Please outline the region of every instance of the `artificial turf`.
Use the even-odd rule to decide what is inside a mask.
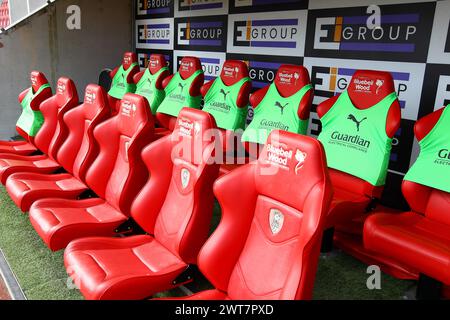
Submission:
[[[27,298],[35,300],[57,300],[82,299],[80,292],[68,285],[69,281],[63,263],[63,252],[52,253],[41,240],[30,224],[27,214],[23,214],[15,205],[9,197],[4,187],[0,187],[0,245]],[[366,272],[367,266],[340,251],[329,257],[320,259],[318,272],[315,284],[314,299],[349,299],[360,300],[383,299],[401,299],[404,294],[414,284],[409,281],[398,280],[382,273],[381,290],[367,290],[366,282],[369,275]],[[211,287],[206,280],[201,280],[194,284],[187,287],[193,291]],[[214,219],[212,230],[220,219],[220,208],[216,203],[214,211]],[[157,296],[181,295],[180,288]]]

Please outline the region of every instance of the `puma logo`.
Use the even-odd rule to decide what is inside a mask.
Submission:
[[[224,98],[225,101],[227,96],[230,92],[231,91],[226,92],[222,89],[221,88],[220,93],[223,94]]]
[[[147,79],[148,85],[151,86],[152,84],[152,80],[151,79]]]
[[[178,87],[180,88],[180,93],[182,93],[184,89],[185,86],[187,86],[180,83],[178,83]]]
[[[288,103],[287,103],[283,106],[282,104],[277,101],[275,104],[275,106],[281,109],[281,114],[283,115],[285,107],[286,107],[290,104]]]
[[[367,120],[367,117],[366,117],[361,120],[359,122],[353,114],[350,114],[347,119],[353,121],[356,125],[358,133],[360,130],[360,126],[363,121]]]

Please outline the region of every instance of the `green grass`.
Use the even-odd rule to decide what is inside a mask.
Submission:
[[[78,290],[69,290],[66,284],[68,277],[63,264],[63,252],[52,253],[45,245],[34,230],[29,221],[27,214],[23,214],[15,205],[3,187],[0,187],[0,245],[27,298],[35,300],[83,299]]]
[[[68,289],[67,283],[68,279],[63,262],[63,252],[52,253],[45,245],[36,233],[29,222],[27,214],[23,214],[14,204],[3,187],[0,187],[0,246],[18,279],[23,290],[28,299],[38,300],[83,299],[78,290]],[[384,274],[382,275],[381,290],[367,290],[366,283],[368,276],[366,272],[367,266],[344,253],[338,252],[329,257],[320,259],[314,293],[314,299],[356,299],[360,300],[383,299],[387,300],[394,299],[400,299],[411,286],[412,282],[398,280]],[[193,291],[210,288],[209,284],[204,278],[195,283],[188,286]],[[216,203],[214,208],[213,231],[220,218],[220,208]],[[158,294],[159,297],[170,296],[179,296],[183,295],[179,288],[171,291]]]

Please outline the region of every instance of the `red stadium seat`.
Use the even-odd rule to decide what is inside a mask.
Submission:
[[[311,87],[311,83],[308,70],[302,66],[290,65],[281,65],[272,84],[257,91],[250,96],[250,103],[254,109],[254,117],[251,123],[244,133],[243,140],[251,158],[257,158],[263,143],[267,138],[266,136],[273,130],[282,130],[300,134],[306,134],[314,93]],[[285,106],[289,108],[293,105],[287,102],[283,107],[276,98],[278,96],[283,99],[295,98],[295,95],[301,93],[302,89],[306,91],[298,97],[298,108],[294,106],[288,118],[290,123],[283,123],[280,121],[267,121],[266,114],[270,112],[283,115]],[[273,91],[273,95],[270,97],[266,95]],[[295,122],[298,124],[294,127],[290,124]],[[274,120],[269,115],[268,120]],[[265,111],[260,111],[263,107]]]
[[[70,241],[81,237],[101,235],[106,236],[111,236],[115,234],[114,230],[128,219],[132,202],[147,180],[147,170],[141,158],[141,150],[148,144],[153,141],[153,134],[154,126],[152,114],[147,102],[143,97],[133,94],[126,94],[121,104],[121,109],[118,115],[97,126],[94,131],[94,136],[99,148],[98,155],[86,173],[86,183],[99,198],[95,198],[80,200],[56,199],[44,199],[37,201],[31,206],[29,215],[32,225],[47,245],[54,251],[65,248]]]
[[[165,97],[165,95],[163,83],[165,79],[170,76],[170,71],[167,67],[167,63],[164,56],[160,54],[151,54],[147,70],[141,71],[134,76],[134,81],[137,85],[136,94],[144,96],[148,101],[153,114],[156,114],[157,109]],[[155,128],[155,134],[159,137],[163,137],[171,132],[165,128]],[[146,72],[149,72],[149,76],[143,77]]]
[[[227,60],[224,64],[219,78],[210,81],[201,87],[201,93],[204,98],[205,102],[203,110],[210,113],[214,116],[222,138],[225,164],[221,168],[221,173],[227,173],[233,168],[236,163],[235,155],[245,159],[245,150],[241,142],[242,131],[245,127],[248,112],[249,98],[251,87],[251,82],[249,76],[248,66],[243,61],[233,60]],[[234,163],[227,164],[231,159]]]
[[[8,177],[13,173],[22,172],[51,173],[61,167],[56,160],[57,153],[61,145],[67,137],[67,128],[63,121],[65,113],[78,105],[79,101],[77,92],[73,81],[67,78],[59,78],[57,85],[57,91],[54,96],[46,100],[40,105],[40,109],[44,117],[44,123],[34,139],[34,144],[44,155],[26,156],[11,154],[0,154],[0,175],[1,183],[5,184]]]
[[[135,86],[134,77],[140,70],[138,63],[137,55],[132,52],[126,52],[123,57],[122,64],[110,72],[110,76],[113,82],[111,86],[112,90],[114,86],[114,81],[116,76],[122,76],[118,74],[122,69],[127,75],[125,81],[122,83],[118,83],[119,92],[115,92],[109,91],[107,96],[109,105],[111,106],[113,115],[117,114],[119,110],[120,106],[120,101],[125,93],[134,92]],[[133,68],[130,71],[129,68]]]
[[[16,130],[26,141],[0,141],[0,154],[7,153],[15,154],[20,155],[30,155],[38,151],[34,144],[34,137],[30,137],[27,133],[20,128],[21,127],[16,126]],[[43,73],[36,71],[32,71],[30,77],[31,87],[22,92],[19,96],[19,103],[21,103],[29,92],[30,89],[35,93],[44,85],[48,85],[48,81]],[[31,102],[30,105],[33,110],[39,110],[41,103],[52,96],[52,92],[50,88],[44,88],[41,92],[37,94]]]
[[[199,59],[195,57],[184,57],[181,61],[178,73],[182,80],[186,80],[193,76],[194,74],[198,73],[198,75],[193,79],[189,86],[189,90],[183,89],[183,95],[186,99],[199,100],[201,96],[200,90],[204,82],[204,75],[201,63]],[[176,119],[177,117],[167,113],[161,113],[159,109],[156,115],[158,123],[163,127],[171,131],[173,130],[176,124]],[[167,90],[171,83],[171,81],[178,75],[176,74],[166,78],[163,82],[163,87]],[[168,98],[166,91],[166,99]],[[201,105],[198,103],[198,107]]]
[[[156,111],[157,107],[159,106],[160,100],[164,98],[164,91],[163,82],[170,74],[164,55],[160,54],[152,54],[150,57],[147,69],[139,72],[133,77],[133,81],[137,86],[136,94],[144,96],[148,101],[152,109]],[[147,71],[150,76],[156,77],[153,84],[153,81],[142,84],[143,77]],[[161,93],[160,97],[157,93]]]
[[[386,256],[399,262],[418,272],[424,277],[428,277],[448,286],[450,285],[450,219],[448,213],[450,209],[450,188],[443,190],[408,180],[410,175],[407,174],[402,186],[403,193],[411,208],[409,212],[398,214],[391,214],[378,211],[366,219],[364,226],[364,245],[366,249],[379,255]],[[439,110],[421,119],[416,124],[414,133],[420,142],[432,131],[441,130],[447,132],[445,139],[449,138],[448,132],[450,107],[446,107],[447,113],[444,118],[444,109]],[[448,166],[449,159],[438,158],[441,145],[432,142],[427,144],[434,148],[433,153],[437,156],[426,160],[430,162],[441,161],[441,165]],[[430,181],[433,174],[431,166],[425,171]],[[448,173],[447,176],[438,176],[439,179],[444,179],[448,185]],[[439,298],[439,286],[434,298]],[[418,293],[419,297],[422,288],[419,284]]]
[[[345,163],[338,163],[340,169],[333,168],[328,160],[331,179],[335,192],[326,224],[327,229],[323,244],[323,251],[330,251],[332,247],[334,234],[334,226],[338,230],[345,229],[346,224],[352,224],[354,219],[361,218],[372,209],[375,199],[379,199],[383,190],[383,185],[376,186],[350,173],[356,166],[349,157]],[[348,95],[353,106],[359,110],[369,110],[395,92],[394,83],[390,73],[377,71],[361,70],[355,72],[347,90]],[[400,126],[401,114],[399,100],[395,99],[388,111],[382,123],[366,119],[366,123],[372,126],[385,126],[387,135],[386,140],[379,140],[387,144],[388,138],[393,138]],[[342,241],[337,242],[341,248],[352,253],[353,249],[361,245],[362,223],[359,223],[356,242],[346,243],[345,237],[341,236]],[[339,95],[320,104],[317,109],[318,114],[321,120],[338,101]],[[381,167],[379,175],[387,174],[387,167],[382,169],[382,165],[377,163],[377,167]],[[339,131],[339,125],[332,125],[331,129]],[[382,137],[368,137],[372,139],[385,139]],[[345,113],[345,120],[351,123]],[[345,153],[346,148],[342,146],[342,152]],[[325,148],[327,153],[327,144]]]
[[[214,139],[204,134],[207,130],[216,128],[213,117],[205,112],[185,107],[180,113],[176,126],[172,134],[151,144],[143,150],[142,157],[149,171],[149,179],[133,203],[131,210],[132,219],[149,235],[140,235],[123,238],[106,238],[98,237],[75,240],[68,245],[64,255],[66,268],[86,299],[143,299],[149,297],[155,293],[181,285],[183,281],[176,281],[191,264],[196,264],[198,252],[207,238],[210,226],[214,199],[212,186],[218,174],[219,165],[212,163],[214,148]]]
[[[86,172],[92,162],[96,157],[99,149],[94,141],[93,133],[94,129],[97,125],[110,117],[111,110],[108,105],[105,91],[100,87],[96,85],[89,85],[86,90],[84,103],[68,112],[64,116],[64,122],[68,129],[68,135],[59,149],[57,153],[57,162],[69,173],[64,173],[51,175],[35,173],[16,173],[8,177],[6,184],[6,188],[12,199],[22,211],[27,211],[33,202],[42,198],[54,197],[75,198],[89,188],[83,183]]]
[[[199,268],[216,289],[211,291],[202,292],[189,299],[231,299],[235,300],[274,299],[290,300],[297,299],[311,299],[320,250],[320,245],[324,223],[332,197],[332,188],[326,168],[326,159],[323,148],[317,140],[305,136],[273,130],[258,160],[235,170],[219,179],[214,186],[214,192],[222,208],[222,219],[217,229],[201,250],[198,259]]]

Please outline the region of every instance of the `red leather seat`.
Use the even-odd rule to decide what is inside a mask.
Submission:
[[[326,222],[326,233],[323,242],[323,252],[331,250],[333,243],[345,251],[366,262],[378,263],[371,257],[367,257],[362,251],[362,234],[363,222],[367,213],[372,210],[376,200],[381,198],[383,186],[377,187],[357,177],[342,171],[329,168],[331,180],[335,191],[333,201]],[[354,74],[347,90],[350,98],[355,107],[363,110],[372,107],[395,91],[394,83],[391,74],[386,72],[367,70],[358,70]],[[393,138],[400,126],[401,116],[401,110],[399,102],[395,100],[388,112],[386,120],[386,130],[387,136]],[[338,95],[321,103],[316,109],[320,119],[333,107],[339,97]],[[373,80],[374,84],[380,79],[383,83],[382,87],[373,86],[368,90],[359,90],[357,86],[359,80],[369,81]],[[406,270],[398,270],[401,274],[405,274]],[[351,160],[347,165],[351,166]]]
[[[138,62],[138,59],[136,54],[132,52],[125,52],[123,56],[122,65],[124,70],[128,70],[131,65]],[[120,108],[120,100],[113,97],[107,94],[108,102],[112,109],[112,114],[114,115],[118,113]],[[127,78],[127,83],[134,83],[134,77],[140,70],[139,65],[133,67]],[[114,68],[110,73],[110,78],[113,79],[120,67],[120,66]]]
[[[224,174],[230,172],[232,168],[234,168],[238,161],[235,158],[235,154],[241,158],[245,158],[245,150],[241,142],[241,138],[242,132],[236,132],[222,128],[218,125],[220,130],[221,140],[223,142],[222,149],[225,153],[224,158],[224,165],[221,166],[221,173]],[[228,60],[224,62],[220,76],[223,83],[227,86],[232,86],[245,78],[249,77],[249,72],[247,64],[242,61],[236,60]],[[245,108],[246,112],[249,104],[250,91],[252,89],[250,81],[244,83],[241,87],[236,100],[236,104],[238,108]],[[208,93],[215,80],[211,80],[201,87],[201,93],[204,98]],[[240,159],[242,163],[249,162],[245,159]],[[216,93],[222,96],[222,93],[218,92]],[[231,153],[227,157],[227,152]],[[232,159],[232,163],[228,163]],[[216,119],[216,122],[221,122]]]
[[[153,141],[154,124],[152,114],[147,102],[143,97],[133,94],[126,94],[122,100],[120,112],[114,117],[97,126],[94,131],[94,136],[99,148],[98,155],[86,173],[86,184],[101,198],[95,198],[80,200],[56,199],[44,199],[34,202],[30,209],[30,220],[35,229],[51,250],[55,251],[66,247],[69,242],[78,238],[90,236],[111,236],[115,234],[114,230],[128,219],[131,203],[147,180],[147,170],[141,158],[141,150],[149,143]]]
[[[141,235],[124,238],[104,238],[98,237],[75,240],[68,245],[64,254],[66,269],[87,299],[144,299],[158,292],[173,288],[181,283],[173,283],[186,269],[189,264],[196,264],[198,252],[208,236],[214,199],[212,186],[218,174],[219,166],[211,162],[214,150],[214,140],[203,133],[216,127],[212,115],[190,108],[184,108],[180,112],[176,127],[172,134],[151,144],[143,150],[142,157],[149,171],[149,179],[133,203],[130,214],[134,220],[148,235]]]
[[[289,97],[295,94],[305,86],[311,84],[309,73],[305,67],[296,65],[282,65],[277,72],[274,82],[278,91],[282,97]],[[297,115],[302,120],[309,120],[314,94],[313,90],[308,90],[299,103]],[[265,87],[258,90],[250,96],[250,104],[253,109],[257,109],[265,97],[271,85]],[[250,157],[254,159],[258,157],[260,150],[262,150],[263,146],[252,143],[244,143],[245,147],[250,155]],[[294,83],[283,81],[284,76],[298,74],[298,79]],[[273,104],[275,104],[274,100]]]
[[[24,141],[0,141],[0,154],[7,153],[15,154],[20,155],[30,155],[38,151],[34,144],[34,139],[18,127],[16,127],[17,132],[26,140]],[[29,90],[33,90],[33,92],[37,92],[41,86],[48,83],[48,81],[43,73],[36,71],[32,71],[30,77],[31,87],[22,92],[19,96],[19,102],[21,103],[29,91]],[[33,100],[30,107],[34,110],[39,110],[41,103],[52,96],[52,92],[50,88],[46,88],[36,96]]]
[[[0,175],[1,183],[5,184],[7,179],[11,174],[19,172],[27,172],[50,173],[61,167],[56,160],[57,151],[67,136],[67,129],[63,121],[63,117],[66,112],[77,106],[79,102],[76,88],[72,80],[65,78],[59,78],[57,85],[57,91],[54,96],[46,100],[40,105],[40,109],[44,117],[44,123],[34,139],[34,144],[39,150],[43,152],[43,155],[28,156],[24,156],[12,154],[0,154]]]
[[[418,272],[450,286],[450,219],[448,213],[450,209],[450,197],[449,193],[420,184],[404,180],[402,187],[403,194],[411,207],[411,211],[399,214],[390,214],[377,211],[366,219],[364,226],[364,247],[375,254],[389,257]],[[421,140],[434,128],[442,113],[443,108],[421,119],[416,123],[415,132],[417,139]]]
[[[163,66],[164,68],[167,64],[166,60],[163,54],[151,54],[149,61],[148,68],[151,74],[153,75],[160,71]],[[159,76],[156,81],[155,87],[159,89],[163,90],[165,86],[163,84],[164,80],[170,76],[170,71],[163,71]],[[155,128],[155,133],[159,138],[171,133],[165,128]],[[144,74],[145,70],[144,70],[137,73],[133,78],[134,84],[138,84]]]
[[[68,134],[66,139],[57,152],[57,162],[69,173],[56,174],[52,175],[35,173],[16,173],[8,177],[6,184],[6,188],[12,199],[22,211],[27,211],[33,202],[42,198],[54,197],[75,198],[88,189],[84,182],[86,172],[90,165],[97,155],[98,151],[98,147],[94,141],[93,133],[94,129],[97,125],[110,117],[110,109],[107,103],[105,90],[97,85],[89,85],[86,90],[84,103],[77,107],[67,112],[64,116],[64,122],[68,129]]]
[[[214,192],[222,208],[222,219],[217,229],[201,250],[198,259],[199,268],[216,289],[199,293],[188,299],[212,299],[261,300],[278,299],[286,300],[295,299],[311,299],[319,255],[322,232],[332,195],[332,188],[326,168],[326,157],[322,146],[317,140],[301,135],[273,130],[258,160],[235,170],[219,179],[214,186]]]
[[[167,66],[167,63],[165,58],[164,55],[160,54],[151,54],[149,59],[148,68],[151,74],[153,75],[157,73],[162,68]],[[163,82],[169,75],[169,71],[162,73],[157,80],[156,85],[157,88],[162,90],[163,88]],[[145,70],[142,70],[134,75],[133,77],[133,81],[136,85],[139,82],[144,74]]]
[[[183,66],[178,71],[182,79],[187,79],[194,74],[197,70],[202,70],[202,66],[200,60],[195,57],[184,57],[179,64]],[[159,113],[157,111],[156,117],[159,124],[164,128],[172,131],[176,125],[176,118],[167,114]],[[200,89],[204,83],[204,74],[202,73],[195,78],[192,83],[189,89],[189,92],[192,97],[201,95]],[[162,81],[163,88],[165,89],[174,76],[173,74]]]

